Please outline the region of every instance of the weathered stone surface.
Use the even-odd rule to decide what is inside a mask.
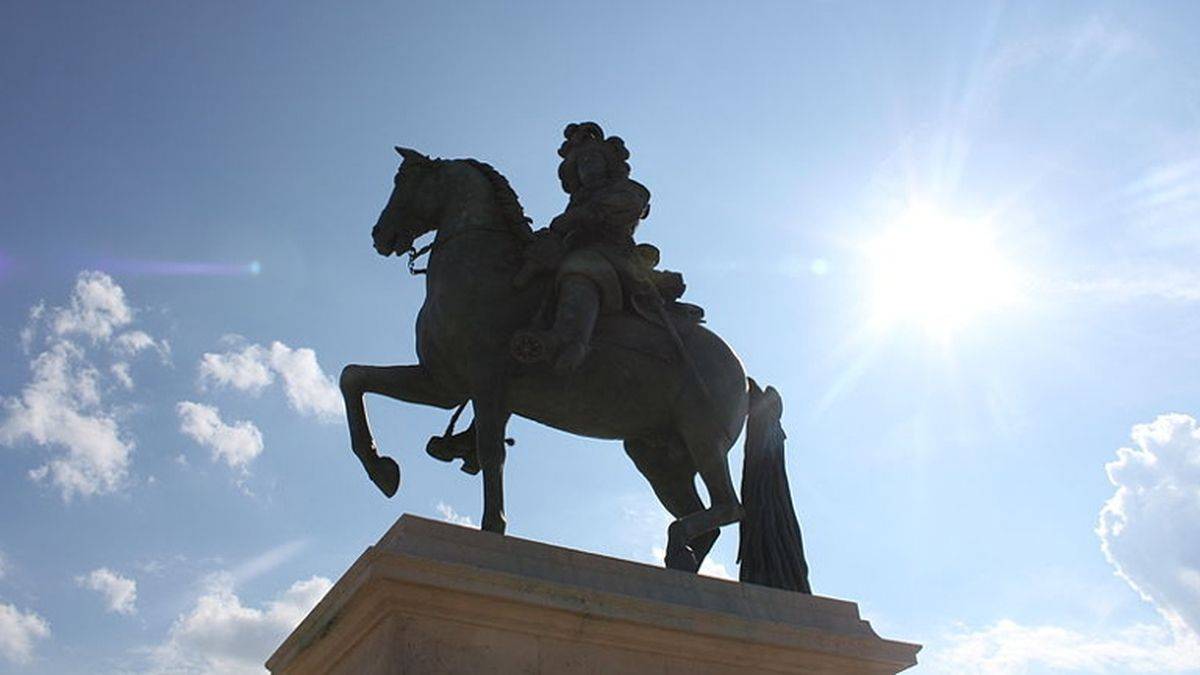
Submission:
[[[739,673],[896,673],[914,664],[919,646],[879,638],[850,602],[704,577],[404,515],[375,546],[369,547],[266,663],[275,674],[340,673]]]

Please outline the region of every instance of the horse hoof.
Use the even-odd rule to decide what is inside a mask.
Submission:
[[[699,564],[695,557],[694,553],[687,546],[668,550],[665,556],[664,563],[666,568],[695,573],[699,568]]]
[[[506,519],[502,516],[494,518],[489,518],[485,516],[482,521],[481,530],[495,533],[503,535],[506,529]]]
[[[390,498],[397,493],[400,482],[400,469],[398,463],[389,457],[377,457],[366,469],[371,480],[386,497]]]

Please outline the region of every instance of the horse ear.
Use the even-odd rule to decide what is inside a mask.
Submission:
[[[416,163],[422,163],[431,161],[429,157],[415,150],[398,146],[394,146],[394,150],[406,161],[410,161]]]

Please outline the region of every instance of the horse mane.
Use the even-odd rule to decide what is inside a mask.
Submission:
[[[462,160],[480,172],[491,184],[498,209],[505,222],[519,238],[527,242],[533,238],[531,225],[532,219],[525,215],[524,210],[517,195],[506,178],[490,164],[471,158]]]

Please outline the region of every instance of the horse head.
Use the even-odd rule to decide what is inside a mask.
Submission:
[[[395,147],[396,152],[401,155],[402,161],[394,180],[394,188],[372,231],[374,247],[379,254],[385,256],[408,250],[413,246],[414,240],[435,227],[438,202],[436,192],[430,188],[439,162],[409,148]]]

